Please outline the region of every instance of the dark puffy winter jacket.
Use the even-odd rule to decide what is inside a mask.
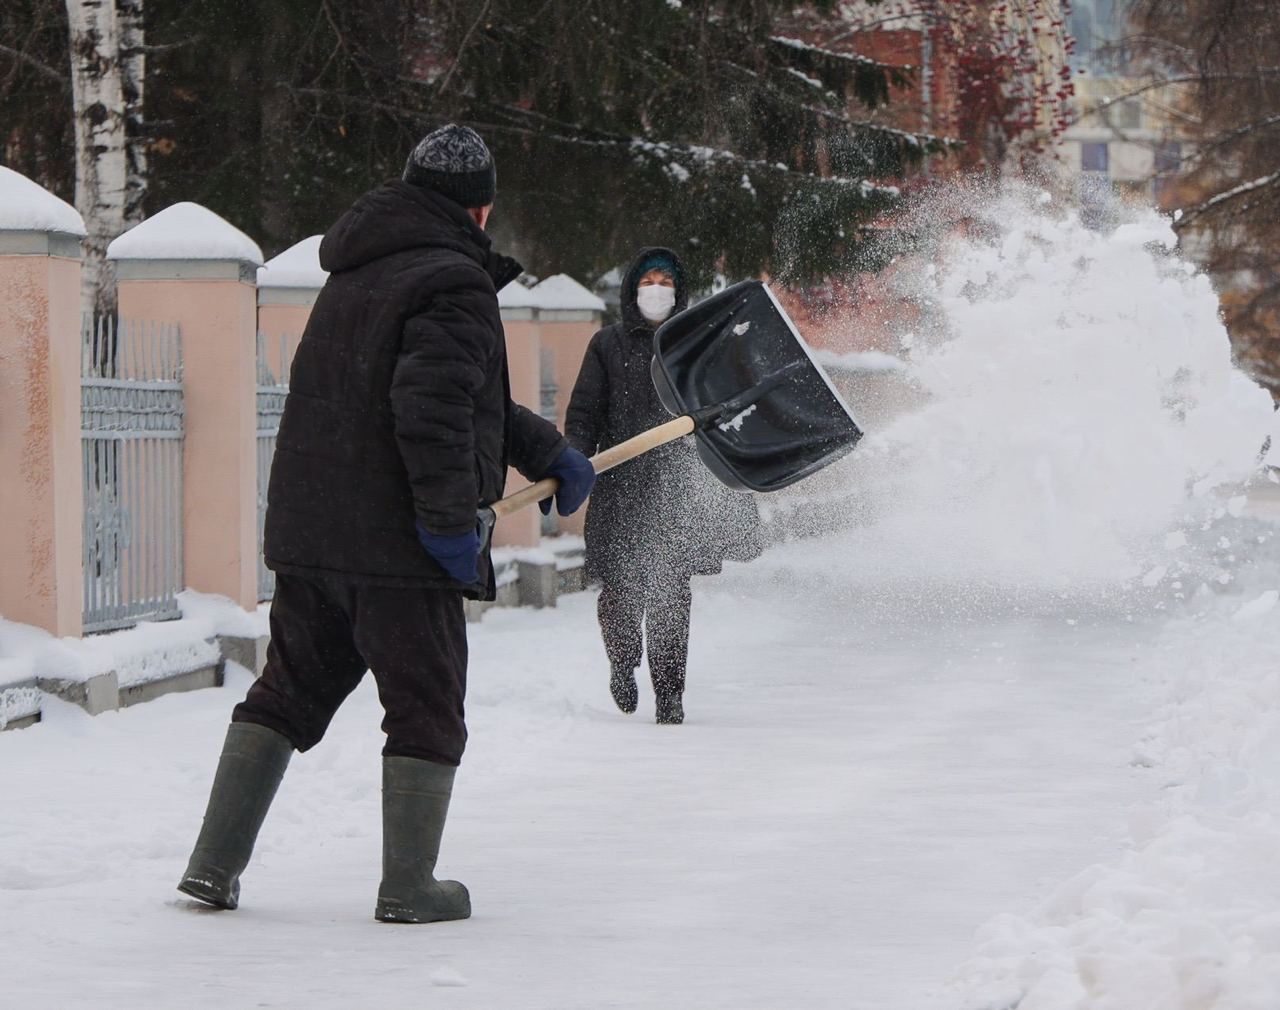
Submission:
[[[719,572],[725,558],[747,558],[759,552],[759,514],[751,495],[731,492],[712,477],[698,459],[691,439],[680,439],[600,475],[589,501],[585,528],[587,577],[593,580],[638,579],[666,581]],[[565,434],[573,446],[590,456],[670,419],[660,402],[650,376],[655,329],[642,318],[636,299],[641,264],[653,253],[666,253],[677,265],[675,313],[688,306],[688,293],[683,266],[671,250],[655,247],[642,249],[624,276],[621,291],[621,321],[597,332],[590,342],[567,411]]]
[[[366,194],[328,230],[320,249],[321,265],[331,273],[313,308],[294,361],[270,479],[265,534],[266,564],[280,572],[338,574],[360,582],[458,589],[473,597],[491,597],[494,582],[488,557],[482,559],[478,583],[465,586],[452,580],[423,550],[415,535],[415,518],[435,534],[460,534],[476,528],[476,507],[501,497],[508,462],[531,480],[540,476],[566,443],[552,425],[510,400],[505,341],[495,292],[519,274],[519,265],[492,251],[489,238],[460,206],[437,193],[395,180]]]

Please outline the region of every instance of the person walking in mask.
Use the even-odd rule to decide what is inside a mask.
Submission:
[[[508,462],[530,479],[558,477],[557,509],[566,516],[583,504],[595,478],[590,463],[546,421],[510,400],[506,350],[496,292],[522,272],[519,264],[495,252],[484,230],[497,189],[494,162],[482,139],[471,129],[450,124],[426,136],[411,152],[402,176],[365,194],[327,231],[319,255],[330,276],[316,301],[297,351],[270,476],[265,535],[265,561],[277,574],[265,671],[234,711],[200,833],[179,890],[223,910],[237,908],[242,872],[293,751],[305,752],[320,741],[338,707],[371,669],[383,707],[383,872],[374,916],[383,922],[416,923],[467,918],[471,909],[469,892],[460,882],[435,880],[434,872],[455,776],[467,737],[464,717],[467,653],[463,598],[494,599],[494,571],[477,529],[477,507],[501,497]]]
[[[650,452],[600,476],[589,503],[585,529],[587,578],[602,585],[597,614],[610,664],[610,691],[621,712],[635,713],[639,695],[635,672],[646,649],[658,724],[682,724],[692,597],[690,582],[692,575],[718,573],[726,557],[747,556],[741,545],[758,543],[759,518],[752,498],[726,490],[703,469],[689,440],[681,440]],[[685,268],[673,250],[658,247],[642,249],[625,274],[621,289],[621,321],[597,332],[590,342],[567,411],[565,433],[571,445],[589,457],[669,419],[650,378],[655,329],[689,303]]]

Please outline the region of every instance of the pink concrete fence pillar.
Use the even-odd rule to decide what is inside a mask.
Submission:
[[[557,428],[564,430],[568,405],[587,347],[592,337],[601,327],[606,306],[600,298],[568,275],[560,274],[548,278],[532,289],[539,302],[537,311],[541,346],[550,351],[552,378],[556,387],[555,406]],[[586,511],[585,507],[571,517],[557,517],[557,528],[560,533],[582,534]]]
[[[258,331],[265,344],[268,363],[276,377],[282,381],[287,381],[289,366],[316,299],[328,276],[319,263],[319,246],[323,236],[316,235],[302,240],[270,260],[257,273]]]
[[[537,298],[533,292],[517,283],[511,283],[499,293],[499,303],[505,332],[512,399],[538,413],[541,392],[541,348],[537,318]],[[535,547],[541,542],[541,512],[532,508],[500,521],[494,533],[494,546]],[[508,472],[507,494],[523,486],[528,482],[513,469]]]
[[[0,617],[37,626],[59,636],[81,634],[83,599],[82,560],[83,484],[80,430],[80,243],[86,229],[75,209],[16,172],[0,167]]]
[[[185,419],[183,513],[186,584],[200,591],[224,595],[248,610],[257,606],[256,338],[257,308],[255,277],[263,255],[252,240],[210,210],[189,202],[171,206],[118,238],[108,249],[108,258],[116,262],[121,318],[178,323],[182,342]]]

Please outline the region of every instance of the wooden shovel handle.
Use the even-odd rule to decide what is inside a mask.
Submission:
[[[660,446],[693,432],[695,427],[693,419],[688,416],[681,416],[631,438],[602,452],[590,459],[596,473],[600,474]],[[510,515],[553,495],[561,482],[555,478],[547,478],[524,488],[509,496],[493,503],[490,507],[494,515],[499,518]]]

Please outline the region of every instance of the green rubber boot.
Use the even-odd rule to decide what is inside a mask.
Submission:
[[[177,890],[206,903],[224,909],[235,909],[238,905],[240,875],[248,863],[259,831],[293,752],[293,745],[286,737],[268,728],[250,723],[233,723],[229,726],[200,833],[186,871]]]
[[[456,768],[428,761],[403,757],[383,757],[383,874],[375,914],[377,921],[397,923],[424,923],[469,918],[471,911],[469,892],[460,882],[450,880],[438,881],[433,876],[445,824]]]

